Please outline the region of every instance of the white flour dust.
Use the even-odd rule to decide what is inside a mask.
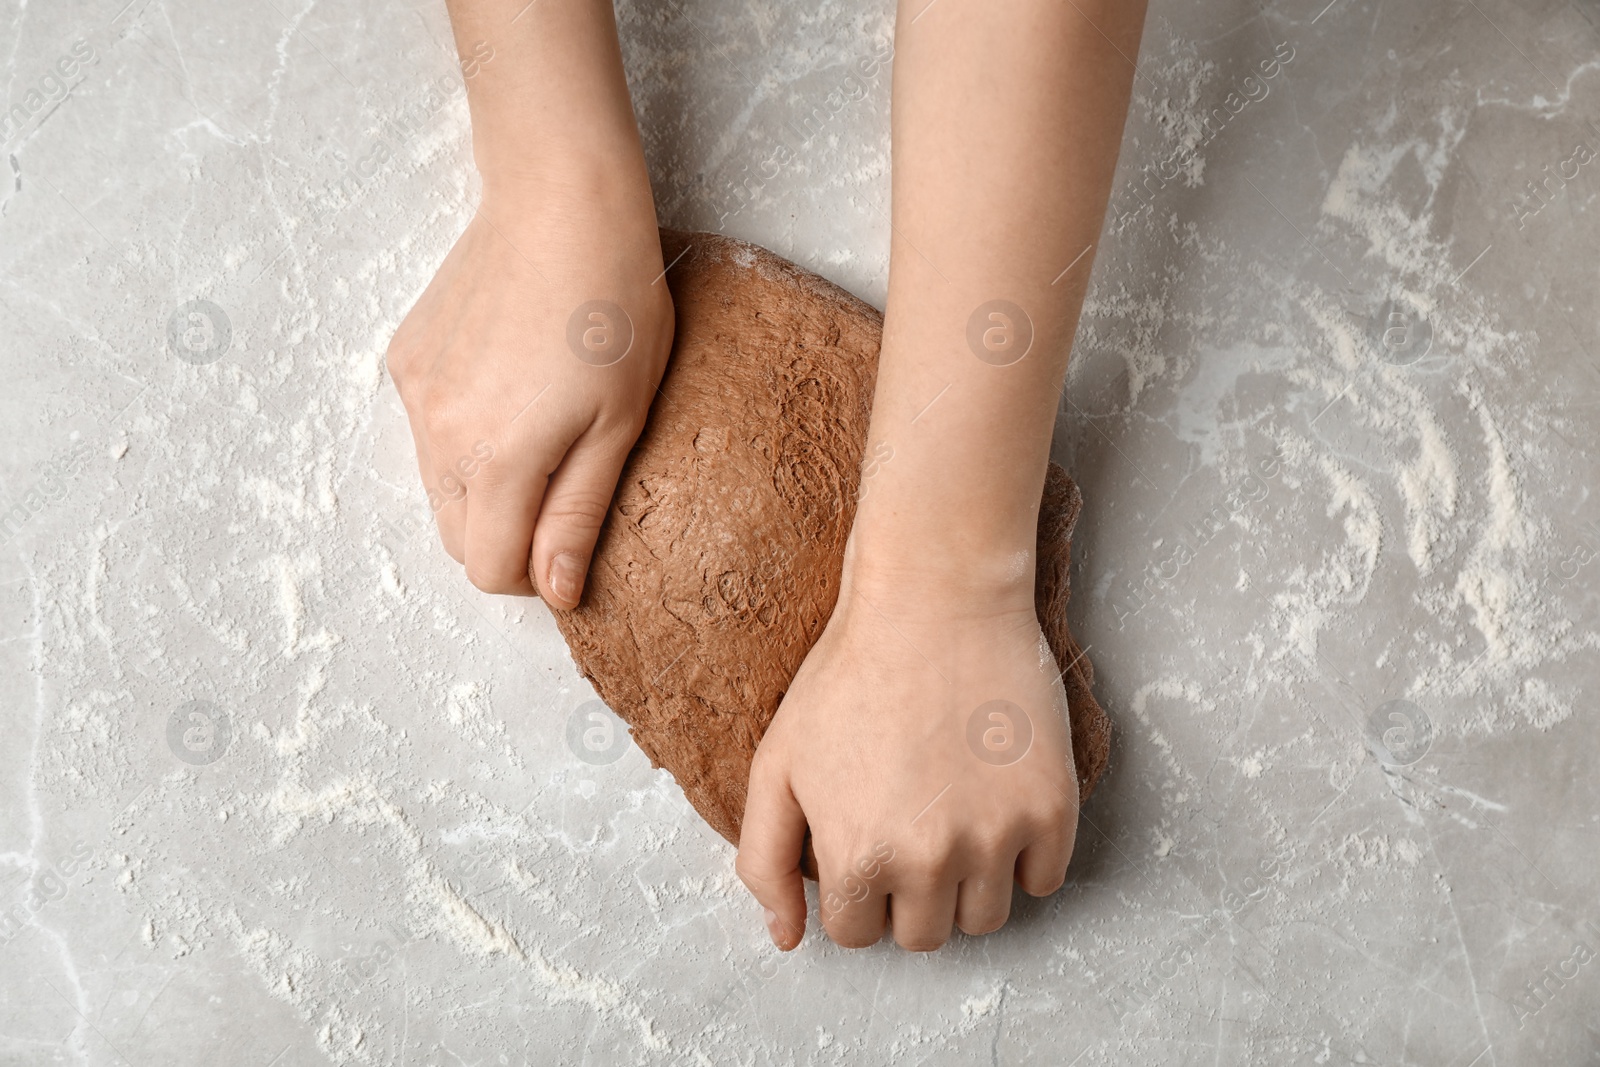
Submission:
[[[1467,128],[1466,114],[1446,108],[1408,128],[1392,114],[1371,135],[1350,145],[1330,176],[1315,226],[1303,233],[1285,225],[1281,259],[1307,265],[1300,271],[1236,250],[1226,237],[1163,221],[1160,199],[1146,228],[1123,227],[1171,249],[1164,276],[1097,284],[1084,311],[1073,383],[1087,382],[1098,351],[1122,361],[1120,410],[1163,426],[1191,451],[1181,465],[1208,472],[1218,499],[1244,483],[1260,454],[1277,455],[1283,470],[1260,503],[1245,504],[1227,515],[1243,564],[1226,584],[1270,607],[1234,638],[1254,659],[1235,673],[1246,700],[1279,679],[1325,674],[1331,647],[1346,651],[1356,631],[1373,645],[1367,688],[1430,706],[1472,709],[1438,716],[1440,729],[1462,735],[1551,727],[1572,714],[1577,691],[1540,675],[1586,650],[1600,649],[1600,635],[1576,625],[1561,598],[1551,595],[1552,526],[1528,507],[1530,477],[1543,477],[1549,402],[1527,387],[1538,340],[1504,325],[1492,306],[1461,278],[1485,249],[1438,237],[1437,195]],[[1158,537],[1149,573],[1099,577],[1094,595],[1123,621],[1147,610],[1205,645],[1208,585],[1193,578],[1222,563],[1205,536]],[[1171,150],[1194,124],[1182,116],[1207,96],[1211,70],[1164,74],[1168,94],[1141,101]],[[1192,306],[1180,303],[1170,282],[1188,270],[1224,278]],[[1391,349],[1389,323],[1432,337],[1421,357]],[[1268,556],[1256,541],[1308,530],[1288,555]]]

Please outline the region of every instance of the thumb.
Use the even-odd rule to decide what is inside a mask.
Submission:
[[[535,524],[529,560],[529,576],[549,606],[566,609],[578,606],[595,545],[610,506],[629,448],[606,448],[580,440],[574,443],[548,481]]]
[[[766,922],[774,943],[785,952],[798,946],[805,930],[807,909],[800,864],[807,828],[805,816],[790,788],[786,771],[776,762],[761,759],[759,751],[752,767],[736,865],[738,875],[764,909]]]

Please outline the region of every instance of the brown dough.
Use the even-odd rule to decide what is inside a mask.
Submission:
[[[881,314],[834,285],[757,246],[717,235],[661,231],[677,322],[672,356],[646,426],[623,471],[578,608],[553,613],[580,670],[655,765],[670,770],[695,808],[724,838],[737,845],[752,755],[796,671],[832,613],[856,501],[881,335]],[[1052,462],[1048,470],[1038,523],[1036,609],[1043,632],[1064,674],[1080,797],[1086,800],[1106,767],[1111,723],[1091,692],[1093,671],[1067,629],[1069,539],[1082,499],[1066,472]]]

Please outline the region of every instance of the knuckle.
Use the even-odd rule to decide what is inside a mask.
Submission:
[[[896,938],[897,943],[904,949],[911,952],[922,953],[935,951],[942,947],[948,940],[949,934],[947,930],[942,934],[931,931],[917,931],[903,936],[897,933]]]
[[[599,486],[575,486],[567,489],[551,500],[541,510],[538,520],[562,527],[587,531],[598,531],[610,509],[611,494]]]
[[[735,873],[748,890],[759,899],[765,899],[783,887],[785,872],[774,871],[773,862],[744,846],[736,855],[735,864]]]
[[[851,949],[859,949],[871,947],[881,940],[883,931],[881,925],[876,931],[858,922],[847,923],[836,918],[823,920],[824,929],[830,939],[842,948]]]
[[[388,344],[385,353],[385,365],[392,380],[400,387],[410,383],[415,362],[415,358],[412,347],[404,341],[401,332],[397,332]]]
[[[1052,895],[1065,885],[1065,871],[1058,874],[1045,875],[1039,874],[1024,873],[1018,883],[1026,894],[1035,897],[1044,897]]]
[[[493,594],[502,594],[514,592],[520,587],[519,576],[509,576],[502,572],[487,571],[468,565],[466,571],[468,581],[482,592]]]
[[[1041,799],[1028,811],[1022,823],[1027,840],[1036,840],[1042,837],[1053,837],[1062,833],[1075,818],[1076,810],[1064,797],[1056,796],[1052,790],[1052,795]]]
[[[907,880],[918,888],[928,888],[950,882],[956,863],[955,850],[949,842],[941,842],[919,849],[910,856],[905,866]]]
[[[1055,829],[1077,819],[1077,787],[1076,782],[1070,781],[1065,784],[1065,789],[1052,790],[1042,803],[1042,816],[1050,828]]]
[[[437,440],[452,436],[459,422],[452,405],[442,401],[436,394],[426,393],[415,397],[423,428],[432,440]]]
[[[640,405],[608,405],[596,414],[594,425],[598,445],[613,451],[625,450],[631,447],[642,431],[648,417],[648,407]]]
[[[765,872],[764,866],[747,851],[742,850],[736,855],[735,870],[737,875],[746,888],[757,895],[770,884],[771,879]]]
[[[1014,853],[1018,827],[1003,823],[986,823],[976,827],[971,831],[969,849],[981,862],[997,860],[1009,851]]]
[[[769,729],[766,735],[758,742],[756,751],[751,761],[746,793],[746,811],[751,811],[750,798],[759,797],[764,801],[769,799],[768,794],[779,794],[787,780],[786,766],[782,758],[782,738],[773,736],[775,731]],[[764,805],[760,810],[768,810]]]
[[[1034,858],[1033,862],[1021,864],[1016,879],[1018,885],[1027,894],[1034,897],[1045,897],[1053,894],[1065,885],[1069,855]]]
[[[1008,918],[1006,914],[992,914],[977,915],[958,924],[962,932],[970,936],[983,936],[997,931],[1004,926]]]

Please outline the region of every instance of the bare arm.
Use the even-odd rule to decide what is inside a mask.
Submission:
[[[971,934],[996,929],[1008,916],[1013,881],[1037,896],[1061,886],[1075,836],[1077,809],[1064,693],[1033,614],[1035,524],[1058,398],[1114,170],[1144,15],[1143,0],[906,0],[899,12],[893,98],[894,222],[889,303],[867,454],[880,458],[856,517],[839,604],[784,700],[756,756],[739,857],[739,873],[766,909],[774,939],[783,949],[797,945],[807,917],[798,862],[808,825],[820,868],[824,927],[842,945],[870,945],[890,922],[897,941],[919,950],[938,946],[956,925]],[[996,700],[1027,745],[1009,762],[979,755],[969,743],[969,725]]]
[[[458,51],[463,60],[473,129],[474,157],[487,184],[554,180],[567,185],[580,178],[607,186],[623,186],[648,197],[648,177],[624,75],[612,4],[602,0],[446,0]]]
[[[982,4],[940,1],[899,35],[893,102],[893,237],[889,299],[871,437],[894,445],[895,457],[876,478],[856,524],[858,577],[908,575],[937,582],[978,583],[987,591],[1004,582],[1008,560],[1030,548],[1060,390],[1107,203],[1124,124],[1145,4],[1136,0],[1011,0]],[[921,10],[926,0],[908,0],[900,18]],[[1031,603],[1031,568],[1020,592]]]
[[[572,607],[579,599],[594,544],[626,456],[642,427],[670,349],[673,325],[648,177],[623,73],[610,0],[449,0],[472,115],[474,155],[483,179],[483,202],[390,343],[389,368],[408,412],[422,476],[445,549],[484,592],[539,594],[556,607]]]

